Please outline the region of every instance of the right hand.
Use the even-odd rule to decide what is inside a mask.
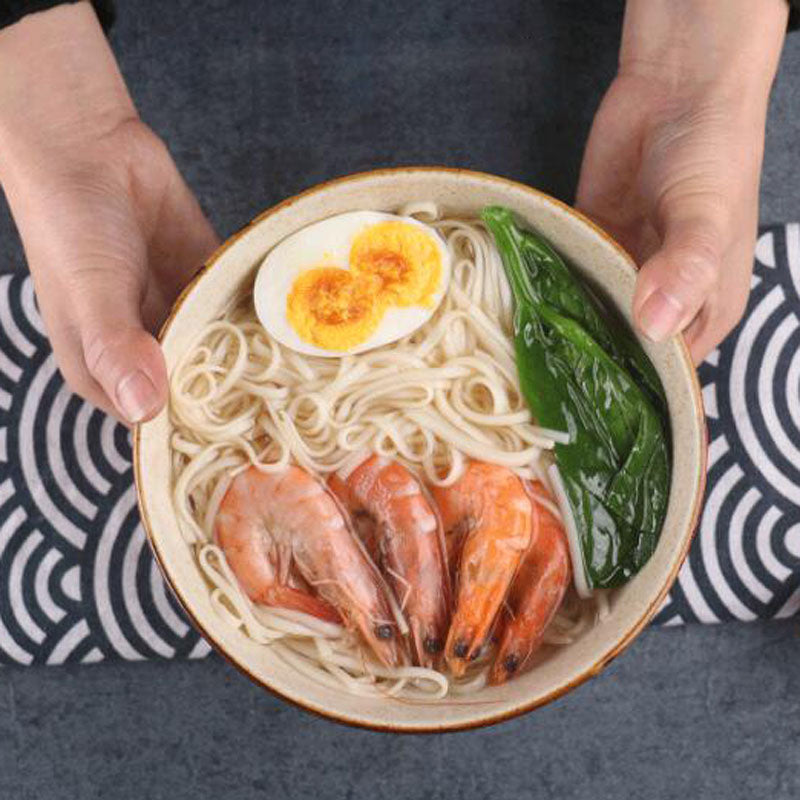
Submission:
[[[150,332],[160,324],[177,294],[216,246],[218,239],[160,139],[139,120],[90,5],[82,3],[33,14],[0,33],[0,178],[24,244],[41,311],[60,369],[73,390],[130,425],[151,418],[164,406],[167,394],[167,375],[160,347]]]
[[[786,29],[788,8],[784,0],[763,0],[756,12],[751,0],[694,0],[685,4],[667,0],[627,0],[618,74],[597,112],[585,152],[577,196],[578,207],[609,231],[641,265],[633,301],[633,317],[643,335],[660,342],[681,331],[697,364],[718,345],[743,315],[749,292],[758,219],[758,192],[768,99]]]

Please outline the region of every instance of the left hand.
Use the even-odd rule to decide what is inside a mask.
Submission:
[[[786,24],[785,0],[769,0],[756,8],[747,0],[719,3],[712,0],[628,0],[619,71],[597,112],[586,148],[577,195],[577,206],[615,236],[641,266],[633,303],[633,318],[640,331],[653,341],[662,341],[682,330],[694,360],[699,363],[726,335],[742,316],[748,298],[758,217],[758,197],[767,103]]]
[[[161,323],[175,297],[217,244],[217,237],[163,143],[140,119],[90,3],[66,3],[28,16],[0,31],[0,182],[19,230],[36,288],[38,302],[59,367],[72,390],[130,425],[152,418],[165,404],[168,392],[166,364],[160,346],[151,332]]]

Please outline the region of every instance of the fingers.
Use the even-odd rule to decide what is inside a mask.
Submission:
[[[78,330],[59,316],[44,320],[48,336],[61,373],[70,388],[93,405],[108,414],[119,418],[119,413],[114,405],[108,398],[100,385],[90,374],[83,358],[82,347]]]
[[[733,328],[743,312],[749,290],[757,220],[759,174],[763,144],[763,109],[699,86],[697,92],[675,94],[669,86],[630,72],[616,77],[595,118],[584,157],[577,197],[578,206],[614,236],[642,267],[637,280],[632,311],[636,327],[656,343],[683,331],[694,358],[700,360]]]
[[[89,376],[96,383],[113,406],[117,416],[130,425],[152,418],[165,405],[167,393],[167,374],[163,355],[157,341],[144,329],[141,317],[137,287],[121,279],[117,271],[101,272],[86,278],[76,299],[81,306],[76,309],[82,358]]]
[[[61,372],[73,390],[130,425],[152,417],[163,406],[166,395],[165,365],[158,344],[143,328],[140,308],[148,281],[146,249],[128,197],[95,176],[82,182],[74,181],[59,191],[40,195],[17,218],[34,280],[41,311]]]
[[[729,281],[722,277],[713,297],[708,299],[695,317],[683,331],[683,336],[695,364],[701,363],[715,347],[719,345],[740,321],[745,311],[749,290],[749,278],[752,268],[753,248],[744,242],[738,249],[732,247],[723,259],[723,270],[732,274]]]
[[[167,393],[167,374],[163,356],[157,342],[142,326],[138,299],[141,292],[136,282],[111,265],[95,267],[82,271],[54,293],[52,285],[37,291],[48,334],[60,369],[71,389],[98,407],[129,425],[144,421],[155,415],[165,404]]]
[[[149,260],[154,264],[172,264],[173,268],[164,270],[164,287],[167,294],[167,300],[171,303],[182,289],[219,245],[220,240],[201,208],[196,198],[176,169],[172,184],[161,209],[161,222],[151,243]]]
[[[651,341],[660,342],[682,332],[694,361],[699,363],[718,345],[740,320],[745,309],[748,295],[755,236],[749,234],[749,226],[733,237],[725,235],[719,225],[707,218],[692,218],[668,227],[660,250],[643,264],[637,282],[633,304],[634,320],[640,331]]]
[[[138,209],[147,246],[147,269],[149,276],[146,295],[143,299],[143,320],[149,330],[159,326],[176,297],[219,244],[219,239],[192,192],[181,175],[164,143],[147,127],[137,124],[118,132],[129,158],[137,196],[143,200]]]
[[[88,332],[84,337],[83,352],[88,371],[114,405],[116,415],[129,424],[135,424],[152,418],[165,405],[167,393],[167,376],[163,356],[156,340],[139,326],[117,327],[103,325]]]
[[[149,281],[148,291],[142,302],[142,316],[145,327],[152,331],[158,329],[178,295],[219,245],[219,239],[191,191],[176,171],[172,187],[166,196],[160,211],[161,219],[156,226],[148,248],[149,270],[153,280]]]
[[[705,306],[685,329],[683,335],[694,364],[700,364],[716,345],[719,337],[711,319],[712,315],[709,307]],[[722,329],[725,335],[730,331],[727,327]]]
[[[162,321],[175,296],[217,245],[216,236],[159,138],[138,121],[129,121],[96,141],[77,159],[59,152],[52,156],[51,178],[43,182],[20,182],[11,204],[34,278],[39,305],[61,370],[73,390],[130,425],[150,419],[164,406],[167,395],[167,373],[161,349],[151,333]]]
[[[83,182],[73,181],[59,193],[39,197],[31,215],[18,215],[42,313],[62,373],[72,389],[129,425],[152,418],[165,403],[167,388],[166,370],[160,348],[142,324],[141,307],[149,280],[146,247],[129,197],[94,174]]]
[[[718,283],[725,244],[718,225],[709,216],[698,216],[677,222],[672,220],[667,225],[661,249],[642,265],[637,282],[633,306],[634,318],[643,335],[655,342],[661,342],[681,331],[694,319]]]
[[[149,332],[160,325],[177,295],[218,245],[219,239],[195,198],[167,154],[170,163],[163,168],[172,175],[159,208],[159,217],[152,221],[145,270],[149,275],[143,297],[138,283],[122,280],[116,270],[109,275],[96,274],[82,292],[86,304],[80,315],[81,347],[88,372],[114,406],[117,415],[127,422],[133,424],[152,418],[165,404],[168,392],[166,367],[160,346]]]

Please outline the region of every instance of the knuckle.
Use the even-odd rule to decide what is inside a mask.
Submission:
[[[96,377],[105,371],[106,366],[117,345],[119,336],[103,331],[89,334],[84,337],[84,357],[87,368],[90,374]]]
[[[104,312],[109,298],[116,298],[120,303],[130,297],[140,300],[143,293],[141,272],[136,268],[138,262],[133,254],[116,251],[113,246],[102,242],[92,242],[78,253],[65,256],[63,263],[64,274],[62,279],[66,289],[74,299],[76,316],[83,321],[91,319],[92,314]]]
[[[132,118],[118,128],[115,134],[123,146],[123,152],[128,153],[133,163],[138,163],[142,161],[164,163],[172,160],[165,142],[148,125],[138,118]]]
[[[95,329],[90,328],[82,335],[83,359],[89,373],[101,386],[108,387],[109,383],[114,383],[121,375],[132,367],[132,347],[135,354],[137,346],[141,346],[142,329],[133,324],[122,324],[116,328],[112,328],[105,324]]]
[[[681,245],[674,252],[674,262],[676,279],[683,284],[694,287],[702,291],[706,290],[715,284],[719,275],[720,263],[717,248],[704,237],[697,237]]]

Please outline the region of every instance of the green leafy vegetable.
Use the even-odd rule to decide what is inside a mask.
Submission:
[[[515,298],[515,338],[516,358],[522,391],[539,425],[569,432],[571,442],[555,446],[555,458],[577,528],[587,584],[593,588],[617,587],[638,572],[654,551],[666,511],[670,478],[666,400],[657,373],[637,341],[622,323],[608,316],[546,241],[518,225],[509,209],[489,206],[482,215],[498,246]]]

